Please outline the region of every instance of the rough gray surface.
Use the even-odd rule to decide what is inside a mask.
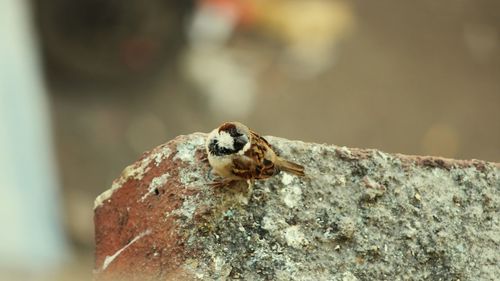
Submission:
[[[177,216],[178,233],[186,239],[184,245],[187,258],[181,267],[194,279],[205,280],[483,280],[499,280],[500,224],[499,212],[500,173],[497,165],[480,161],[459,161],[428,157],[418,157],[388,154],[375,150],[351,149],[328,145],[312,144],[272,137],[266,137],[282,156],[305,166],[307,177],[302,178],[282,173],[265,181],[257,181],[251,193],[247,192],[245,184],[216,190],[206,185],[213,180],[207,164],[193,159],[203,151],[203,133],[180,137],[172,142],[177,146],[168,161],[182,161],[186,164],[177,171],[164,171],[177,178],[183,187],[195,191],[192,196],[184,198],[182,206],[168,214]]]
[[[458,168],[430,167],[377,151],[368,151],[355,155],[347,148],[287,141],[283,139],[268,137],[270,141],[282,155],[306,166],[308,179],[301,179],[285,174],[257,183],[246,205],[237,198],[213,197],[211,208],[224,210],[204,224],[193,229],[188,244],[202,250],[194,269],[206,279],[217,279],[227,277],[248,280],[368,280],[417,279],[446,280],[496,280],[500,274],[499,172],[495,167],[486,165],[481,171],[473,165]]]

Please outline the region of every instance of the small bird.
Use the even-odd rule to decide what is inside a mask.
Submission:
[[[276,155],[268,142],[262,137],[241,123],[237,122],[226,122],[211,132],[208,136],[206,143],[207,158],[215,173],[222,177],[223,179],[214,183],[213,186],[223,186],[235,181],[239,181],[246,180],[250,187],[254,180],[269,178],[283,171],[300,176],[305,176],[304,167],[300,165],[286,160]]]

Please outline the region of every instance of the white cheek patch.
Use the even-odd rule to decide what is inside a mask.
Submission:
[[[228,133],[224,131],[223,131],[219,133],[218,143],[219,147],[221,147],[229,149],[234,149],[234,140],[232,136]]]

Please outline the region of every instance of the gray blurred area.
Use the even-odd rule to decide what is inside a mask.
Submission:
[[[92,205],[95,197],[108,188],[124,167],[136,160],[144,152],[179,135],[198,131],[207,132],[226,120],[239,120],[260,133],[305,141],[363,148],[377,148],[387,152],[432,155],[464,159],[473,158],[500,163],[500,2],[493,0],[400,1],[394,0],[373,1],[287,0],[266,1],[262,0],[146,1],[91,1],[32,0],[34,20],[48,88],[57,159],[60,174],[63,224],[75,257],[56,275],[59,280],[88,280],[93,266],[93,238]]]

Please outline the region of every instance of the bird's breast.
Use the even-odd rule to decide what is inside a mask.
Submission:
[[[216,174],[223,177],[231,177],[232,175],[231,171],[232,165],[232,161],[231,157],[230,157],[209,156],[208,157],[209,162],[213,169]]]

